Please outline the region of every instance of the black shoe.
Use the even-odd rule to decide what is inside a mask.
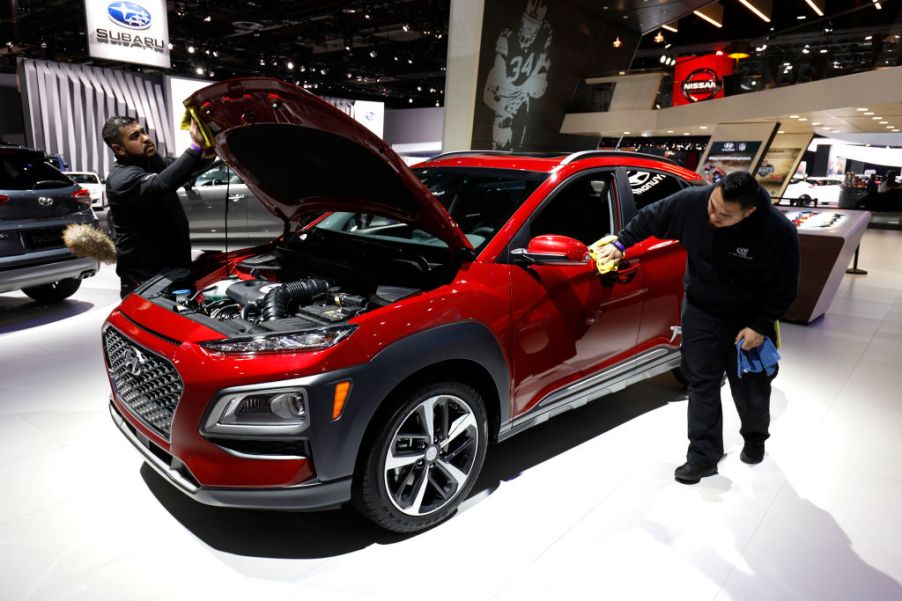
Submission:
[[[687,462],[675,469],[674,476],[677,481],[684,484],[695,484],[699,482],[701,478],[711,476],[718,473],[716,465],[708,467],[702,464],[691,461]]]
[[[757,464],[763,461],[764,455],[764,443],[746,443],[743,448],[740,454],[741,461],[748,464]]]

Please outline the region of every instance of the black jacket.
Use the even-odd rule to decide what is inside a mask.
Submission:
[[[188,221],[176,191],[190,179],[192,173],[210,164],[202,158],[200,152],[189,148],[177,159],[120,157],[107,178],[106,189],[109,206],[111,227],[117,252],[117,273],[122,280],[124,289],[131,290],[152,276],[172,268],[190,266],[190,245]]]
[[[708,200],[714,186],[688,188],[643,208],[617,236],[625,248],[650,236],[679,240],[687,252],[686,293],[687,301],[706,312],[753,329],[762,334],[772,334],[774,324],[792,304],[798,292],[800,254],[798,234],[795,227],[779,210],[772,206],[769,195],[762,188],[755,212],[736,225],[725,228],[714,228],[708,221]]]

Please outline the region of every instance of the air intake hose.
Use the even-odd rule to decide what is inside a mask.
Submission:
[[[317,296],[328,291],[330,285],[327,281],[319,279],[309,279],[301,281],[284,283],[279,287],[267,292],[262,301],[261,315],[263,321],[269,321],[293,315],[301,304],[309,302]]]

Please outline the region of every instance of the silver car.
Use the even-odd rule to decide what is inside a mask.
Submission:
[[[97,225],[97,219],[92,210],[90,193],[53,167],[45,162],[43,152],[22,147],[5,145],[0,147],[0,293],[20,289],[27,295],[38,302],[58,302],[74,294],[83,279],[94,275],[99,266],[95,260],[73,256],[63,244],[62,231],[68,224],[77,223]]]
[[[179,189],[178,194],[189,221],[191,240],[195,243],[224,241],[227,232],[229,241],[241,246],[268,241],[283,233],[284,224],[261,204],[236,173],[223,163],[218,162],[199,175],[185,187]]]

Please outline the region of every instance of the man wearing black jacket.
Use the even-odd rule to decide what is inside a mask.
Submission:
[[[164,159],[157,154],[155,144],[138,122],[132,117],[114,116],[107,120],[102,131],[103,139],[115,154],[116,164],[108,175],[106,189],[109,206],[111,228],[117,252],[117,272],[121,281],[120,291],[122,299],[144,281],[155,275],[176,267],[188,267],[191,261],[188,221],[176,192],[178,188],[188,182],[192,174],[208,166],[210,162],[201,150],[202,136],[194,122],[189,130],[193,143],[177,160]]]
[[[737,376],[737,344],[741,339],[744,351],[760,346],[768,336],[775,342],[775,323],[791,305],[798,291],[799,265],[799,241],[796,229],[771,203],[768,193],[746,172],[729,173],[717,185],[685,189],[644,208],[619,232],[617,241],[603,248],[598,261],[618,260],[628,253],[628,247],[650,236],[680,240],[688,255],[685,283],[685,301],[682,314],[682,371],[689,384],[688,428],[689,446],[686,463],[675,469],[675,480],[690,485],[717,473],[717,464],[723,455],[721,383],[725,371],[740,419],[744,444],[740,459],[752,465],[763,460],[770,419],[769,408],[772,377],[760,372]]]

